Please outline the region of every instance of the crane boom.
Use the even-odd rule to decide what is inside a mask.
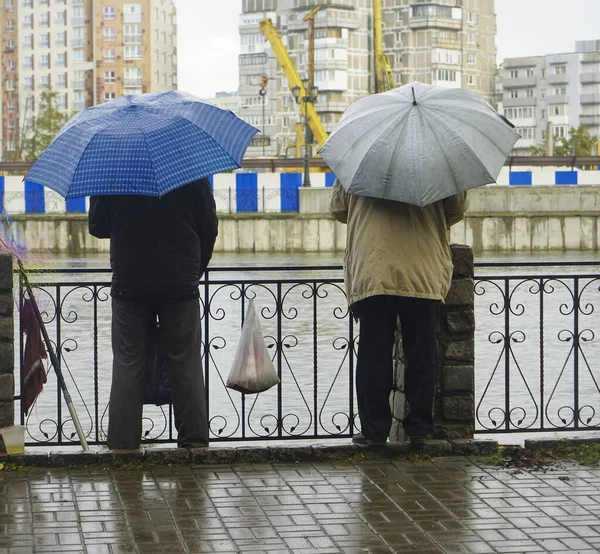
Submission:
[[[260,30],[269,42],[287,80],[291,91],[295,87],[299,87],[301,97],[307,97],[307,92],[285,47],[271,20],[265,19],[260,22]],[[322,146],[327,138],[327,134],[312,103],[307,102],[306,108],[308,124],[318,145]]]
[[[378,93],[387,91],[395,88],[396,86],[390,62],[388,56],[384,53],[383,48],[382,0],[373,0],[373,16],[374,38],[375,70],[375,92]]]

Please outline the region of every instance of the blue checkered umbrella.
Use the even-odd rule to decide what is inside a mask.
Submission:
[[[130,95],[82,111],[66,124],[27,174],[26,181],[43,185],[68,198],[96,195],[113,195],[126,194],[159,196],[195,180],[240,167],[245,152],[252,138],[258,131],[232,113],[203,102],[188,94],[175,91],[154,94]]]

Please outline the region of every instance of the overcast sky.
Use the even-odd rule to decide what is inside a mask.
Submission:
[[[211,97],[216,91],[238,89],[238,68],[237,57],[239,52],[238,17],[241,12],[241,0],[175,0],[178,12],[178,33],[179,89],[203,97]],[[526,56],[573,51],[576,40],[600,39],[600,0],[495,0],[498,29],[497,42],[499,62],[506,57]]]

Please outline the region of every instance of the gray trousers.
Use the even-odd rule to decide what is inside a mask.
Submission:
[[[161,341],[164,348],[169,375],[179,447],[200,447],[208,445],[209,430],[201,354],[201,330],[199,301],[195,299],[143,299],[131,301],[112,298],[112,333],[113,369],[109,411],[108,446],[112,449],[138,449],[141,441],[144,388],[151,340],[157,316],[160,324]]]

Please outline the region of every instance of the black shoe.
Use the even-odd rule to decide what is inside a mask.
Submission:
[[[430,437],[427,435],[422,435],[418,436],[409,436],[410,444],[412,446],[417,447],[424,446],[429,439],[430,441]]]
[[[361,445],[374,446],[385,446],[387,441],[388,440],[380,440],[380,441],[369,439],[362,434],[363,433],[359,433],[352,436],[352,443]]]

